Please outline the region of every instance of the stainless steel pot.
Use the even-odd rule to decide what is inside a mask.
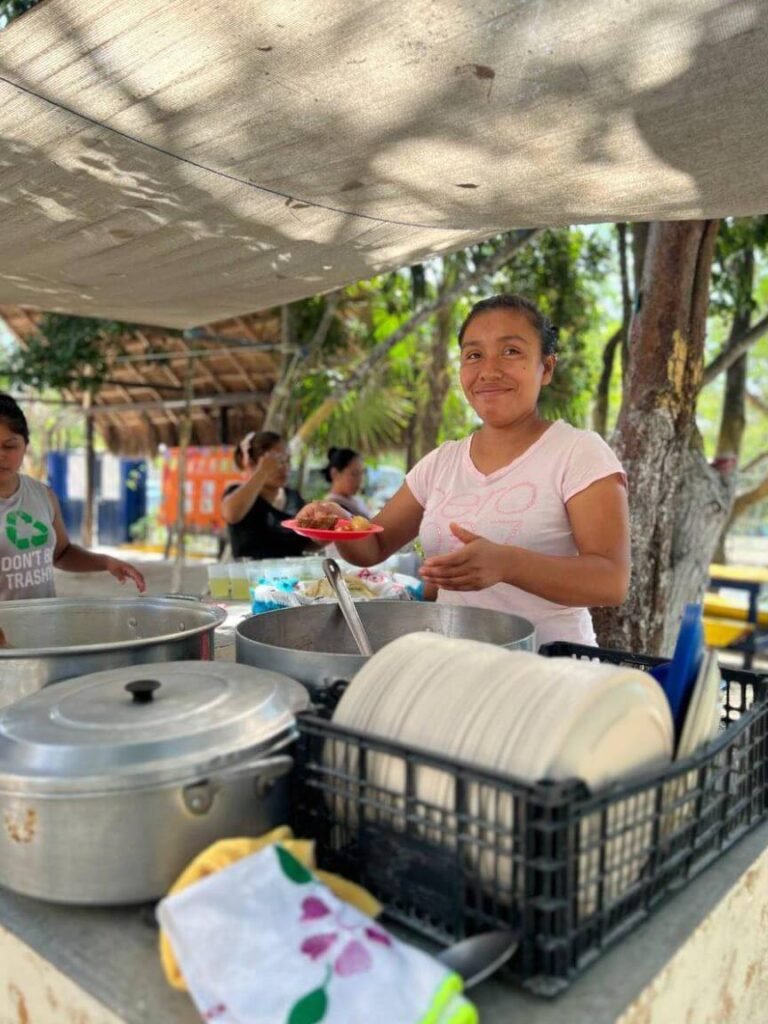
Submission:
[[[287,777],[293,761],[284,751],[296,736],[295,713],[309,703],[305,689],[290,678],[229,663],[214,664],[196,661],[153,666],[148,672],[130,668],[73,679],[45,689],[0,712],[0,884],[23,894],[62,903],[119,904],[147,901],[162,896],[192,858],[217,839],[260,834],[287,820]]]
[[[213,632],[226,619],[226,612],[214,605],[207,605],[194,599],[174,597],[140,597],[136,598],[86,598],[46,599],[0,602],[0,625],[10,646],[0,649],[0,708],[37,691],[49,683],[111,668],[150,663],[213,658]]]
[[[244,620],[236,627],[236,658],[238,662],[283,673],[303,683],[312,692],[325,690],[339,680],[349,681],[368,659],[359,653],[338,606],[325,604],[304,606],[263,613]],[[406,633],[430,631],[453,637],[473,639],[516,649],[535,650],[535,630],[531,623],[523,618],[486,609],[441,604],[380,600],[356,603],[357,610],[375,650]]]

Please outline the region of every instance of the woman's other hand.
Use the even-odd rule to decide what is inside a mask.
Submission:
[[[132,565],[124,561],[109,556],[105,556],[105,562],[104,566],[105,570],[121,583],[129,579],[133,581],[140,593],[146,592],[146,582],[144,576]]]
[[[426,582],[444,590],[473,591],[485,589],[503,581],[503,572],[504,560],[502,546],[469,531],[455,523],[450,523],[450,530],[462,542],[462,546],[449,554],[436,556],[426,559],[419,572]]]

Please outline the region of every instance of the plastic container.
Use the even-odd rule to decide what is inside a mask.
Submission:
[[[227,564],[216,563],[207,566],[210,596],[216,599],[228,599],[231,594],[229,568]]]
[[[241,562],[234,562],[229,565],[229,575],[231,594],[232,601],[250,602],[250,598],[248,574],[249,563]]]
[[[578,780],[531,783],[350,730],[316,715],[300,715],[292,812],[295,833],[315,840],[322,867],[364,885],[384,904],[388,915],[430,938],[447,944],[470,934],[500,928],[520,929],[520,946],[508,969],[511,978],[537,995],[551,997],[562,991],[600,956],[768,816],[768,676],[720,666],[724,683],[720,736],[691,755],[647,776],[592,793]],[[661,659],[565,643],[542,646],[544,656],[571,657],[651,669],[663,663]],[[366,768],[382,755],[403,765],[405,793],[386,790]],[[420,799],[417,780],[421,771],[441,773],[451,796],[441,807]],[[347,684],[339,683],[325,691],[322,714],[329,715]],[[475,869],[480,860],[506,865],[499,877],[490,881]],[[514,827],[506,829],[492,810],[500,805],[512,808]],[[333,763],[323,754],[332,744]]]

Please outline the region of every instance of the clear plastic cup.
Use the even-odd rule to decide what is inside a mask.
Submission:
[[[232,600],[237,601],[250,602],[249,582],[248,575],[249,563],[241,562],[235,562],[229,564],[229,577]]]
[[[230,581],[229,568],[227,564],[216,563],[207,566],[209,586],[211,597],[218,599],[228,599],[230,596]]]
[[[323,557],[313,556],[306,556],[297,560],[297,573],[301,581],[305,581],[323,579],[325,575],[323,568]]]

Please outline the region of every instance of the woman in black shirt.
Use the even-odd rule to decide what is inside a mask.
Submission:
[[[309,542],[281,525],[284,520],[293,518],[305,503],[299,492],[286,486],[290,460],[286,444],[279,434],[267,431],[247,435],[235,451],[235,463],[239,469],[250,472],[250,477],[243,484],[227,487],[222,500],[222,515],[228,526],[233,557],[257,559],[300,556],[310,546]]]

